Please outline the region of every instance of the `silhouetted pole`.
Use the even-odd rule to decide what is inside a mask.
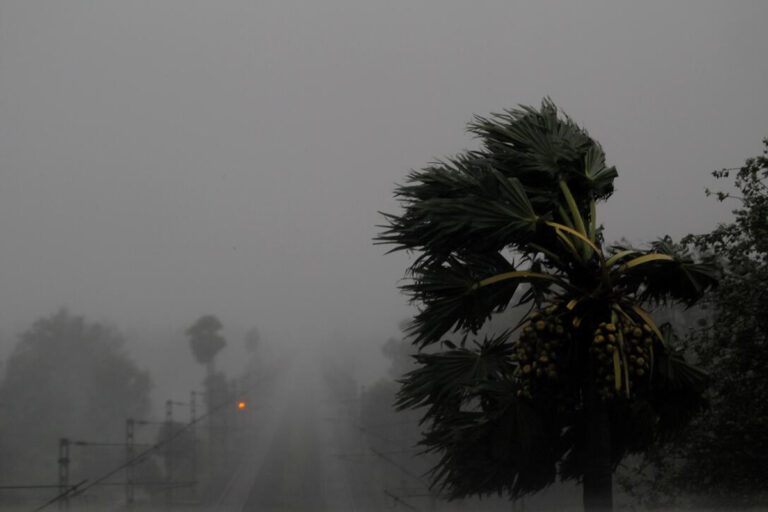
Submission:
[[[209,455],[210,460],[209,464],[213,465],[215,452],[214,445],[215,434],[214,417],[212,413],[212,407],[213,401],[217,395],[216,391],[214,390],[213,377],[214,372],[213,359],[211,359],[206,365],[206,370],[205,393],[207,404],[206,411],[208,415],[209,439],[208,441],[210,454]]]
[[[166,425],[166,472],[165,476],[166,482],[166,490],[165,494],[166,500],[166,505],[169,509],[172,501],[172,486],[171,484],[173,468],[172,451],[172,430],[173,420],[172,416],[173,402],[170,400],[166,400],[166,417],[165,421]]]
[[[135,424],[133,418],[126,419],[126,505],[129,509],[133,506],[134,500],[134,489],[135,465],[133,460],[134,456],[134,430]]]
[[[70,457],[69,442],[68,438],[60,438],[59,443],[58,471],[59,475],[59,484],[60,494],[64,495],[59,501],[59,508],[62,510],[69,510],[69,499],[67,494],[69,483],[69,467]]]
[[[195,391],[191,391],[190,402],[190,429],[192,441],[191,466],[192,481],[191,492],[193,500],[196,500],[197,494],[197,448],[196,425],[196,398],[197,394]]]
[[[235,382],[225,383],[222,395],[223,401],[227,403],[222,415],[223,425],[222,424],[223,444],[223,453],[224,457],[223,462],[225,467],[229,466],[231,443],[230,437],[231,433],[230,429],[232,421],[232,411],[230,403],[234,394]]]

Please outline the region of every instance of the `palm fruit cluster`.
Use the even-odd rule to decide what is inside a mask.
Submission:
[[[521,386],[517,396],[531,398],[537,392],[550,387],[562,377],[564,354],[568,333],[564,326],[562,318],[558,315],[556,306],[552,306],[543,311],[532,313],[523,325],[516,350],[512,355],[512,360],[516,364],[515,375]]]
[[[652,349],[653,340],[651,328],[645,323],[638,324],[618,321],[614,323],[600,323],[595,331],[590,348],[590,352],[595,361],[596,377],[598,384],[598,392],[603,400],[609,400],[621,396],[630,398],[646,387],[649,380],[653,354]]]

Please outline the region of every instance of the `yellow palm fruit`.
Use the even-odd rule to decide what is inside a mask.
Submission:
[[[605,325],[605,330],[606,330],[611,333],[616,332],[616,328],[615,324],[611,323],[609,323]]]

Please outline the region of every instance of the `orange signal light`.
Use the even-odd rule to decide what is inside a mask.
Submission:
[[[246,403],[245,401],[241,401],[237,403],[237,408],[240,410],[244,410],[246,407]]]

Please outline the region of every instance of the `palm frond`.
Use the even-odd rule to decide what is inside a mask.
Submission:
[[[506,331],[501,334],[485,338],[470,348],[460,347],[438,353],[418,353],[414,357],[420,366],[405,375],[398,397],[396,405],[399,409],[420,407],[426,405],[432,406],[427,412],[427,419],[439,414],[439,411],[447,405],[462,404],[484,383],[489,380],[495,381],[507,379],[515,369],[510,358],[514,345],[509,341],[510,332]]]
[[[512,378],[514,367],[510,357],[514,346],[507,333],[486,339],[469,348],[459,348],[443,352],[417,355],[420,366],[405,376],[396,404],[401,408],[428,407],[424,420],[426,431],[421,444],[426,451],[438,453],[442,457],[431,473],[433,486],[455,498],[478,494],[498,493],[503,488],[516,497],[538,491],[554,481],[557,461],[565,451],[559,438],[560,431],[549,418],[516,397],[517,386]]]
[[[444,254],[456,251],[464,251],[471,247],[473,251],[498,250],[507,246],[522,246],[534,237],[539,223],[548,219],[539,217],[530,201],[523,186],[517,178],[506,177],[493,168],[468,157],[457,157],[452,160],[411,174],[407,184],[398,188],[396,194],[406,207],[402,216],[384,215],[388,223],[385,229],[376,239],[377,243],[392,244],[395,248]]]
[[[431,473],[433,487],[447,491],[450,498],[462,498],[475,495],[490,495],[505,491],[513,498],[537,492],[554,482],[557,472],[557,462],[564,453],[559,431],[528,404],[510,397],[500,409],[493,415],[457,411],[450,421],[444,421],[427,431],[421,444],[429,451],[440,454],[441,458]]]
[[[618,177],[618,173],[615,167],[606,167],[605,155],[600,145],[596,142],[589,147],[584,156],[584,172],[585,178],[588,184],[588,188],[594,195],[595,199],[606,199],[613,192],[613,180]]]
[[[498,253],[484,254],[467,253],[460,256],[452,255],[441,262],[429,261],[413,266],[411,280],[400,288],[421,308],[406,331],[420,347],[440,341],[441,337],[450,331],[476,332],[493,314],[503,311],[510,303],[521,285],[527,285],[541,297],[555,293],[566,283],[554,276],[538,272],[518,271],[508,260]]]
[[[720,274],[718,267],[711,261],[695,262],[685,249],[675,244],[667,237],[654,243],[649,251],[639,251],[631,254],[631,259],[627,260],[628,256],[624,256],[624,262],[616,271],[618,285],[626,289],[636,291],[639,300],[655,303],[660,303],[671,299],[690,306],[702,297],[706,291],[717,284]]]
[[[604,200],[613,193],[613,181],[617,175],[615,167],[606,167],[604,152],[598,143],[591,138],[587,132],[567,116],[562,114],[550,99],[545,99],[539,110],[529,107],[522,107],[486,118],[477,116],[468,129],[484,142],[484,151],[478,152],[488,159],[494,167],[507,176],[517,177],[526,186],[534,204],[546,206],[545,211],[556,212],[558,204],[562,204],[559,192],[559,181],[565,181],[578,199],[579,205],[585,218],[589,215],[588,200]]]
[[[658,350],[653,378],[653,393],[652,402],[659,418],[657,426],[659,437],[664,438],[670,436],[687,424],[694,415],[707,405],[703,392],[709,384],[710,378],[704,371],[686,362],[681,353],[670,350]]]

